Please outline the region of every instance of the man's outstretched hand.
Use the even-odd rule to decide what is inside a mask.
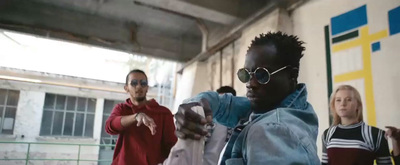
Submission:
[[[396,142],[400,142],[400,129],[395,128],[397,127],[390,126],[386,126],[387,129],[385,135],[387,137],[393,138],[391,139],[398,141]]]
[[[387,129],[385,134],[386,138],[390,137],[392,139],[393,151],[393,156],[398,157],[399,155],[400,157],[400,129],[397,128],[392,126],[386,126]],[[395,158],[395,164],[398,163],[398,161],[397,163]],[[399,160],[397,157],[397,160],[397,161]]]
[[[193,139],[198,140],[203,136],[207,135],[208,133],[204,126],[204,125],[208,123],[211,124],[212,122],[212,111],[207,100],[203,99],[199,102],[193,102],[179,105],[178,111],[175,115],[176,123],[176,134],[178,138],[185,139]],[[204,117],[192,110],[192,107],[197,107],[195,106],[199,106],[203,107],[204,111],[205,117]]]
[[[138,127],[143,124],[147,127],[148,127],[151,132],[152,135],[155,135],[156,131],[156,125],[153,119],[145,114],[146,113],[140,113],[140,112],[136,115],[136,119],[137,123],[136,126]]]

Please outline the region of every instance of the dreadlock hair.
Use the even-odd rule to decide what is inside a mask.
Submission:
[[[236,92],[235,89],[229,86],[223,86],[216,90],[217,92],[217,93],[223,94],[221,93],[230,93],[234,96],[236,96]]]
[[[286,34],[279,31],[277,32],[269,32],[266,34],[261,34],[253,40],[252,41],[247,51],[250,51],[253,47],[258,46],[263,46],[269,44],[273,44],[275,47],[276,45],[277,53],[286,64],[291,66],[294,71],[292,77],[297,79],[299,70],[300,60],[303,56],[303,52],[305,49],[304,45],[303,47],[304,42],[299,40],[298,36],[290,35]]]

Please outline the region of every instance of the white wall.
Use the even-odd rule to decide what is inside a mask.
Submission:
[[[184,69],[182,75],[179,76],[178,79],[176,96],[174,104],[174,108],[171,110],[174,115],[177,111],[179,106],[183,101],[184,100],[204,91],[210,90],[209,87],[207,79],[211,76],[207,74],[207,67],[206,63],[202,62],[195,62]]]
[[[316,110],[320,123],[320,134],[329,126],[328,109],[327,74],[324,31],[324,26],[329,25],[332,17],[342,14],[366,4],[367,6],[367,11],[369,34],[373,34],[383,30],[388,29],[388,11],[400,5],[400,1],[396,0],[387,0],[383,1],[369,0],[355,0],[351,1],[345,0],[329,0],[319,1],[315,0],[307,3],[294,11],[291,16],[293,21],[294,29],[294,34],[299,36],[300,39],[306,42],[306,52],[301,62],[300,81],[307,83],[309,92],[309,100]],[[392,36],[388,36],[380,39],[381,45],[381,50],[376,52],[371,53],[372,82],[373,100],[366,103],[364,79],[359,79],[338,83],[334,83],[334,87],[341,83],[355,85],[363,96],[364,104],[364,120],[368,123],[374,124],[367,117],[367,109],[366,104],[375,103],[375,110],[376,126],[382,129],[387,125],[392,125],[400,127],[400,113],[399,109],[400,103],[398,97],[400,90],[397,86],[400,82],[400,70],[397,66],[400,59],[399,53],[400,33]],[[333,71],[343,69],[347,65],[351,67],[357,67],[358,63],[349,61],[337,61],[338,53],[345,54],[349,56],[354,55],[354,51],[352,52],[341,51],[336,53],[332,53],[332,67]],[[319,149],[319,153],[321,153],[321,142],[319,137],[318,141]],[[362,65],[359,67],[366,67]]]
[[[188,98],[191,97],[195,79],[197,66],[197,63],[193,63],[185,68],[183,71],[182,75],[178,75],[177,80],[177,87],[175,100],[174,107],[172,111],[173,114],[175,114],[179,105],[180,104],[184,101],[183,100]]]

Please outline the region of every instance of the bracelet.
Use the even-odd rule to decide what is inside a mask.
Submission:
[[[134,118],[137,122],[137,116],[141,113],[143,112],[139,112],[135,114]]]

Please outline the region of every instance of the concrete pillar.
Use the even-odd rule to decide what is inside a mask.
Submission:
[[[184,69],[183,72],[178,81],[176,97],[175,101],[174,108],[171,110],[173,114],[177,111],[178,107],[183,101],[183,100],[191,97],[199,93],[210,89],[209,82],[208,84],[209,75],[207,75],[207,66],[205,62],[195,62]]]
[[[104,98],[97,98],[95,114],[94,124],[93,137],[96,141],[96,144],[100,144],[101,132],[103,128],[102,127],[102,121],[104,105]]]
[[[45,95],[45,92],[29,91],[21,90],[16,114],[16,118],[14,128],[14,134],[17,138],[17,141],[36,141],[35,137],[39,136],[42,118]],[[24,138],[20,137],[24,134]]]

